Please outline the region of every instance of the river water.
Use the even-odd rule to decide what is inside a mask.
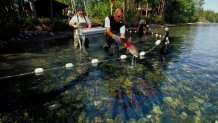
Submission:
[[[163,53],[160,47],[154,47],[156,39],[152,36],[137,37],[134,33],[127,32],[140,52],[152,50],[146,54],[144,59],[134,59],[121,47],[120,54],[127,54],[129,58],[125,61],[121,60],[116,56],[111,56],[102,49],[101,45],[104,39],[103,37],[99,37],[90,39],[90,47],[86,52],[82,52],[72,46],[72,39],[66,39],[47,41],[27,42],[21,46],[17,46],[16,52],[5,53],[0,55],[0,122],[68,122],[75,123],[79,122],[102,123],[119,123],[123,122],[134,123],[156,123],[158,122],[169,123],[179,122],[214,123],[218,121],[218,57],[217,53],[218,41],[218,24],[197,24],[177,27],[170,27],[170,43],[167,47],[167,51]],[[44,74],[35,76],[34,72],[35,68],[44,68]],[[90,63],[92,59],[97,59],[101,62],[95,67]],[[155,33],[164,34],[164,29],[151,29]],[[74,67],[68,69],[64,68],[66,63],[73,63]]]

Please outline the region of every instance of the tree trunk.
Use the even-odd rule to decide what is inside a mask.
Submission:
[[[73,11],[76,12],[75,3],[75,1],[73,0],[71,0],[71,6]]]
[[[128,1],[124,0],[123,5],[123,9],[124,13],[127,7],[127,2]]]
[[[148,6],[149,8],[148,3],[147,1],[146,8],[146,13],[145,17],[148,17]]]
[[[23,10],[23,6],[22,1],[24,0],[19,0],[17,1],[18,3],[19,11],[19,15],[22,16]]]
[[[52,3],[53,5],[53,1],[51,0],[50,0],[50,18],[53,18],[53,6]]]
[[[159,7],[159,14],[161,17],[161,23],[164,23],[164,19],[165,7],[166,3],[165,0],[160,0]]]
[[[37,15],[35,5],[35,0],[29,0],[30,7],[32,16],[32,18],[37,19]]]
[[[111,8],[110,12],[111,10],[111,16],[113,13],[113,9],[114,1],[116,0],[110,0],[110,10]]]
[[[131,9],[130,8],[130,0],[127,0],[127,10]]]

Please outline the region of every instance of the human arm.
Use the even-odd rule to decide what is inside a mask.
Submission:
[[[91,28],[92,27],[90,22],[89,24],[88,22],[88,28]]]
[[[77,23],[77,19],[76,16],[73,16],[69,22],[69,25],[72,27],[78,29],[76,28],[80,28],[79,27]]]
[[[110,37],[116,41],[117,43],[121,43],[120,37],[121,38],[125,38],[125,26],[123,26],[120,28],[120,32],[121,36],[119,36],[113,33],[112,32],[110,28],[110,21],[108,16],[107,18],[106,16],[105,21],[106,34],[109,38]]]
[[[105,18],[105,22],[106,34],[107,36],[112,38],[113,34],[110,29],[110,22],[109,17],[107,17]]]
[[[119,37],[124,39],[125,37],[125,26],[122,26],[120,29],[120,34],[122,35]]]

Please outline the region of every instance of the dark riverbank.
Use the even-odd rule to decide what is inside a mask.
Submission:
[[[0,42],[0,53],[7,53],[21,51],[19,50],[24,49],[21,47],[27,47],[36,45],[36,48],[38,43],[42,44],[42,42],[44,42],[43,44],[49,41],[52,41],[60,39],[68,39],[73,38],[73,30],[58,31],[54,32],[50,31],[44,31],[35,30],[31,31],[26,31],[22,33],[17,37],[9,39],[8,41],[4,41]]]

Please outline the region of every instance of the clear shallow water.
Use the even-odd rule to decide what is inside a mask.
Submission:
[[[170,45],[166,54],[160,54],[158,46],[150,53],[146,55],[145,59],[139,60],[133,66],[130,58],[125,63],[112,57],[110,61],[100,63],[97,67],[93,67],[89,63],[93,58],[104,59],[108,59],[108,56],[96,42],[104,40],[101,38],[95,38],[91,44],[88,54],[79,52],[78,50],[72,47],[71,41],[62,40],[49,42],[45,42],[43,46],[39,45],[36,50],[31,50],[31,46],[27,46],[25,50],[18,53],[2,54],[0,57],[1,61],[0,76],[14,75],[34,71],[35,68],[40,67],[46,69],[45,74],[40,76],[36,76],[32,74],[24,76],[0,80],[1,84],[0,88],[0,121],[15,122],[15,121],[22,122],[26,121],[33,122],[103,122],[138,122],[142,123],[147,122],[193,122],[212,123],[218,120],[218,100],[217,96],[218,92],[218,80],[217,76],[218,58],[217,52],[218,42],[218,24],[206,24],[202,25],[194,25],[170,28]],[[153,47],[155,40],[150,37],[137,38],[136,34],[131,36],[139,51],[146,51]],[[59,68],[70,62],[76,65],[73,69]],[[164,33],[159,28],[153,32]],[[121,54],[126,54],[126,50],[121,50]]]

